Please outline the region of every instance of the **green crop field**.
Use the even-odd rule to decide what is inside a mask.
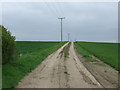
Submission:
[[[93,55],[95,56],[104,62],[108,64],[118,70],[120,70],[120,68],[118,68],[118,43],[104,43],[90,42],[76,42],[75,44],[78,52],[84,56],[88,56],[92,54]]]
[[[2,83],[3,88],[14,88],[23,77],[30,72],[35,68],[36,68],[38,64],[39,64],[50,54],[55,51],[65,43],[66,42],[59,43],[61,42],[38,42],[22,41],[17,41],[16,43],[18,58],[17,56],[16,60],[10,60],[12,61],[8,63],[4,65],[3,65],[2,69],[3,71],[2,75],[3,75],[2,79],[3,83],[3,85]]]

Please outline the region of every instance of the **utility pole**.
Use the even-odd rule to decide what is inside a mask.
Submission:
[[[70,40],[70,33],[68,33],[68,43]]]
[[[62,19],[65,19],[65,17],[63,18],[59,18],[57,19],[61,19],[61,43],[63,41],[62,34]]]

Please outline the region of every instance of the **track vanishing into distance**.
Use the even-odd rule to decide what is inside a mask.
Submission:
[[[70,49],[69,47],[68,51],[65,49],[68,45],[68,43],[67,43],[64,45],[55,52],[50,55],[35,69],[21,80],[16,88],[103,88],[103,87],[95,78],[86,68],[78,57],[76,53],[74,47],[74,43],[70,44]],[[68,52],[67,56],[65,56],[65,53]]]

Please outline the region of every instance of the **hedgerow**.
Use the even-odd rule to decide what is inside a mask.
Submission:
[[[7,30],[4,26],[0,25],[0,31],[2,31],[2,64],[5,64],[9,62],[9,61],[14,59],[15,55],[16,48],[15,47],[15,37],[11,35],[11,32]]]

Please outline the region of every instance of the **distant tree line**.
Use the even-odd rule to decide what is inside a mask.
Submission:
[[[6,64],[7,63],[11,60],[13,60],[16,55],[16,49],[15,40],[15,36],[12,36],[10,31],[7,30],[4,26],[0,25],[0,33],[2,30],[2,64]]]

